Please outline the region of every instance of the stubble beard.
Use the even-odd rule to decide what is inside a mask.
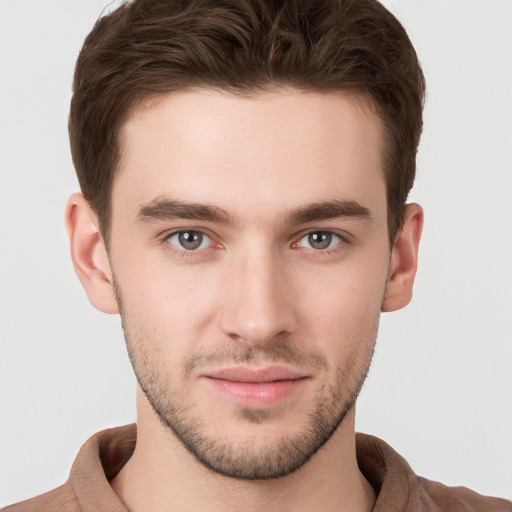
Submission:
[[[351,345],[357,347],[336,370],[335,384],[325,384],[317,391],[315,405],[300,430],[283,436],[272,444],[266,442],[264,447],[253,438],[241,441],[220,439],[209,433],[208,419],[197,416],[183,397],[182,390],[171,390],[165,377],[168,373],[156,356],[147,350],[146,337],[139,330],[131,328],[123,311],[121,297],[117,291],[128,354],[140,386],[148,401],[164,427],[175,436],[194,458],[204,466],[218,474],[231,478],[247,480],[266,480],[284,477],[300,468],[329,441],[354,405],[368,373],[373,356],[378,327],[378,316],[359,342]],[[317,352],[301,353],[289,343],[281,340],[259,349],[239,345],[228,351],[194,355],[183,366],[183,377],[190,374],[196,362],[208,360],[239,364],[263,357],[265,361],[276,363],[298,362],[328,367],[324,355]],[[272,413],[267,410],[240,408],[240,415],[247,423],[260,424],[270,420]]]

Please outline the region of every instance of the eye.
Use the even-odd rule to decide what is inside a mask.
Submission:
[[[303,247],[316,250],[323,250],[330,249],[334,247],[343,241],[342,238],[334,233],[326,231],[318,231],[314,232],[311,232],[303,236],[296,244],[296,246]]]
[[[191,251],[207,248],[213,241],[204,233],[200,231],[187,230],[183,230],[171,234],[167,239],[168,242],[176,248],[180,250]]]

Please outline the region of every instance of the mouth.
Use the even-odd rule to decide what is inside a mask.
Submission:
[[[286,367],[280,366],[274,366],[258,369],[243,367],[227,368],[207,373],[203,376],[213,389],[225,399],[237,405],[250,408],[265,409],[276,405],[291,397],[308,380],[309,376]]]

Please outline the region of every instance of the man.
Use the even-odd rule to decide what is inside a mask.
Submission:
[[[380,311],[398,310],[410,301],[423,218],[420,206],[404,204],[414,177],[414,160],[420,132],[423,80],[412,46],[397,21],[376,2],[269,3],[257,2],[199,2],[190,4],[138,0],[101,19],[87,40],[77,66],[70,122],[72,150],[83,193],[69,199],[67,222],[75,268],[92,304],[103,312],[121,312],[128,348],[138,380],[138,425],[100,433],[82,448],[66,486],[13,510],[265,510],[512,510],[507,501],[484,498],[466,489],[449,489],[416,477],[403,459],[381,440],[354,434],[354,404],[371,362]]]

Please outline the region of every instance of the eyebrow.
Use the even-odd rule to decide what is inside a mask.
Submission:
[[[141,206],[136,217],[137,221],[142,222],[150,222],[156,220],[166,220],[179,219],[198,220],[224,224],[235,224],[237,220],[224,209],[211,205],[187,202],[162,198],[157,198],[149,203]]]
[[[320,202],[311,204],[291,210],[286,216],[287,222],[292,225],[297,224],[303,224],[318,221],[342,218],[355,218],[363,220],[371,220],[372,216],[370,210],[353,200],[330,200],[332,201]]]
[[[136,217],[137,222],[149,222],[157,220],[166,220],[181,219],[206,221],[223,224],[240,224],[239,218],[216,206],[199,203],[194,203],[164,198],[158,198],[141,206]],[[352,200],[334,200],[313,203],[293,209],[283,215],[284,224],[297,225],[318,221],[342,218],[355,218],[365,220],[371,220],[372,216],[369,209]]]

